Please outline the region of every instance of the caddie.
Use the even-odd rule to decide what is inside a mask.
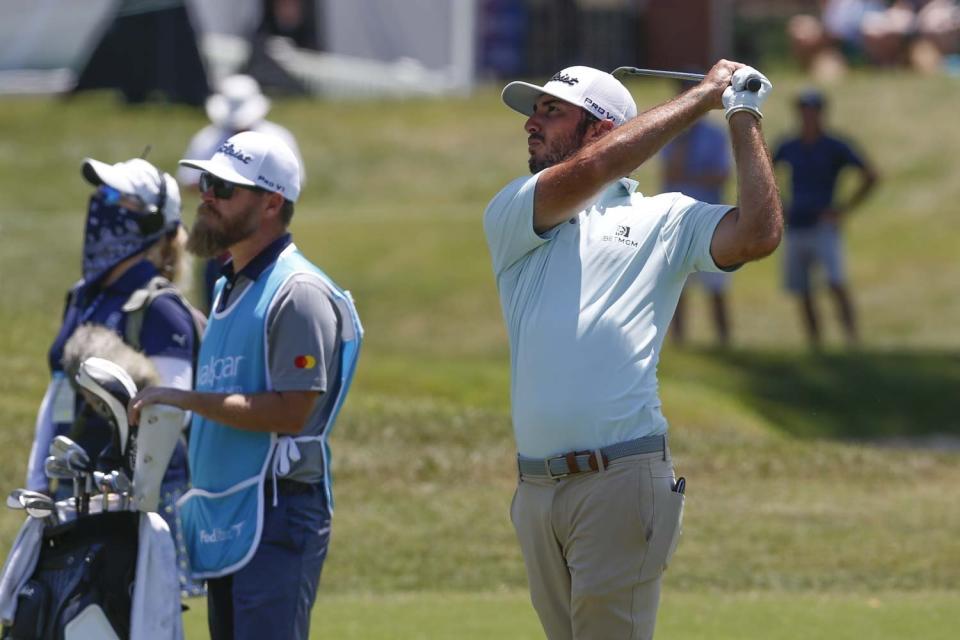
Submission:
[[[191,306],[177,285],[186,269],[186,233],[181,223],[181,196],[174,177],[144,159],[135,158],[111,164],[86,157],[81,164],[81,174],[92,190],[87,202],[82,251],[81,279],[68,290],[60,327],[47,355],[52,378],[37,414],[34,440],[28,465],[26,488],[51,493],[57,499],[69,496],[69,485],[61,481],[57,488],[45,474],[45,463],[51,443],[59,435],[68,436],[83,447],[96,469],[109,471],[126,468],[120,452],[111,446],[113,428],[76,389],[65,361],[67,346],[79,332],[78,340],[88,341],[91,327],[102,327],[115,333],[126,345],[148,358],[162,385],[190,389],[202,329]],[[185,595],[201,595],[202,586],[190,580],[185,570],[186,554],[179,535],[176,503],[189,484],[185,440],[176,445],[164,475],[159,510],[177,542],[181,588]],[[106,357],[109,351],[90,354]],[[103,346],[102,341],[86,346]]]
[[[510,511],[526,566],[532,602],[549,639],[652,638],[658,608],[662,574],[676,546],[682,517],[684,482],[676,481],[655,377],[661,347],[686,277],[694,271],[729,271],[774,252],[782,235],[781,205],[761,127],[761,106],[772,87],[766,76],[742,64],[721,59],[696,87],[639,115],[629,91],[614,76],[582,65],[563,69],[542,86],[512,81],[501,94],[506,105],[524,115],[531,174],[508,183],[488,204],[483,221],[510,344],[512,416],[518,451],[519,482]],[[725,108],[736,167],[738,205],[706,204],[676,192],[644,197],[628,175],[709,110]],[[746,89],[751,78],[761,81],[759,92]]]
[[[200,352],[194,392],[162,387],[147,388],[130,402],[130,421],[138,424],[140,411],[149,404],[169,404],[194,412],[188,456],[194,487],[180,500],[184,530],[194,576],[208,579],[208,624],[213,640],[268,638],[307,639],[309,634],[309,619],[329,541],[332,504],[327,438],[347,394],[357,360],[363,330],[350,296],[300,253],[287,230],[301,186],[300,169],[295,155],[279,138],[256,132],[242,132],[226,140],[209,159],[184,159],[180,164],[200,170],[201,199],[188,247],[198,257],[211,257],[228,250],[231,256],[218,283]]]

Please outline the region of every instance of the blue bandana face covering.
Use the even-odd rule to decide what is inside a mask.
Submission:
[[[158,238],[154,237],[145,238],[142,234],[136,220],[138,214],[116,204],[106,204],[100,194],[94,194],[89,201],[84,237],[82,264],[82,273],[84,281],[89,284],[101,278],[115,266],[127,258],[148,248]]]

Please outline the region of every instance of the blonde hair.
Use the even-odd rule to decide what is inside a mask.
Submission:
[[[183,226],[179,226],[176,231],[165,236],[147,250],[145,257],[156,266],[161,275],[177,286],[182,293],[187,293],[191,287],[191,275],[192,258],[186,250],[186,246],[188,235]]]

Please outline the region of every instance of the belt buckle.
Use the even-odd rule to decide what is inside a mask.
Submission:
[[[566,455],[565,454],[544,459],[546,475],[550,480],[558,480],[570,476],[573,472],[568,469],[566,473],[554,474],[551,469],[550,464],[551,461],[557,459],[565,459]]]

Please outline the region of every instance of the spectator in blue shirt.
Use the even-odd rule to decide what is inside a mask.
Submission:
[[[782,142],[774,153],[774,163],[788,165],[791,174],[790,203],[787,209],[787,231],[785,235],[785,287],[800,299],[806,331],[812,347],[820,344],[820,324],[813,296],[812,270],[819,266],[826,271],[827,280],[848,342],[854,344],[858,339],[856,319],[848,288],[843,257],[841,227],[850,211],[863,201],[876,184],[877,174],[864,157],[844,141],[825,132],[823,121],[825,101],[821,93],[812,90],[801,93],[796,101],[801,123],[800,135]],[[859,183],[851,197],[844,202],[837,202],[835,192],[839,176],[846,167],[853,167],[859,172]]]
[[[723,187],[730,174],[731,161],[729,142],[723,129],[705,118],[701,118],[683,133],[665,146],[661,152],[663,192],[677,192],[707,203],[718,204],[723,202]],[[730,331],[727,309],[727,294],[731,274],[726,272],[712,272],[703,271],[691,273],[687,281],[699,283],[709,294],[713,321],[719,345],[724,346],[729,345]],[[678,345],[685,341],[686,316],[685,312],[686,286],[678,302],[670,330],[674,341]]]

